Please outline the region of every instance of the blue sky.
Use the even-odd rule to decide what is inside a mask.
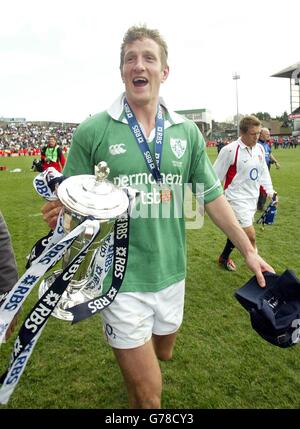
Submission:
[[[215,120],[226,120],[236,113],[235,83],[232,78],[233,72],[238,72],[241,78],[238,82],[239,112],[245,114],[260,111],[267,111],[273,115],[281,114],[285,110],[289,111],[289,80],[269,77],[283,68],[300,61],[299,48],[295,46],[299,33],[299,22],[300,2],[295,0],[280,1],[254,0],[248,2],[233,0],[222,1],[218,0],[202,1],[198,0],[170,1],[117,0],[106,2],[91,0],[80,1],[52,0],[16,0],[1,4],[0,49],[1,66],[0,71],[1,90],[0,107],[0,117],[24,117],[28,120],[50,120],[80,122],[88,116],[108,107],[123,89],[119,71],[119,50],[123,35],[130,25],[146,23],[149,27],[158,28],[168,43],[170,75],[160,91],[172,109],[178,110],[204,108],[210,109]]]

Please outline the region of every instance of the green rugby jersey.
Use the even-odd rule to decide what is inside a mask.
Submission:
[[[124,115],[123,106],[123,94],[108,111],[97,114],[80,124],[74,134],[66,165],[63,172],[67,176],[82,174],[94,174],[94,166],[102,160],[106,161],[110,169],[109,180],[118,186],[131,186],[140,190],[140,195],[130,221],[130,240],[129,255],[126,273],[120,292],[138,291],[156,292],[186,277],[186,257],[185,224],[183,213],[183,200],[187,184],[191,184],[194,192],[207,203],[213,200],[223,193],[222,187],[206,154],[204,139],[195,123],[165,109],[164,139],[160,170],[165,184],[172,188],[172,200],[168,203],[161,203],[159,188],[150,172]],[[154,159],[154,145],[155,129],[147,140]],[[105,285],[111,281],[107,277]]]

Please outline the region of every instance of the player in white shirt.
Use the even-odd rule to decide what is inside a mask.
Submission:
[[[268,197],[273,198],[274,191],[269,171],[265,159],[265,154],[263,146],[257,143],[261,129],[261,122],[254,116],[245,116],[239,123],[240,136],[237,140],[223,147],[219,153],[214,165],[215,170],[219,178],[224,184],[224,193],[234,212],[237,219],[249,238],[254,248],[256,249],[256,236],[253,224],[253,220],[256,210],[260,186],[263,187]],[[219,258],[219,263],[225,267],[228,271],[235,271],[236,267],[233,261],[229,257],[235,246],[228,238],[225,247]]]

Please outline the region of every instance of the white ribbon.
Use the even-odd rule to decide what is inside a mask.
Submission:
[[[34,272],[36,277],[32,283],[31,287],[26,290],[21,301],[17,303],[16,307],[9,311],[6,307],[13,303],[9,299],[10,295],[14,298],[14,293],[8,295],[4,303],[4,308],[0,310],[1,323],[6,329],[3,329],[2,336],[4,338],[7,328],[14,315],[18,310],[22,302],[30,292],[34,285],[49,267],[53,265],[55,260],[59,259],[58,254],[61,258],[64,252],[73,242],[75,238],[83,232],[87,228],[93,228],[93,235],[84,248],[88,248],[98,233],[100,226],[99,221],[87,219],[49,250],[42,253],[35,261],[35,262],[15,286],[11,292],[18,290],[18,286],[22,285],[22,280],[24,276],[26,278]],[[21,353],[22,347],[19,336],[17,338],[14,344],[14,349],[12,355],[11,364],[0,389],[0,404],[6,404],[18,383],[34,348],[47,322],[49,316],[46,317],[45,324],[41,326],[30,342],[26,345]],[[56,305],[57,301],[53,303],[53,310]],[[57,247],[60,247],[55,256]],[[18,356],[14,358],[14,355]]]
[[[40,279],[46,271],[58,261],[72,244],[76,237],[77,237],[88,227],[96,228],[98,233],[99,227],[99,221],[86,219],[83,223],[79,225],[66,236],[49,248],[49,247],[36,259],[32,265],[19,280],[7,295],[0,309],[0,345],[4,339],[11,322],[25,300],[32,290],[35,285]]]

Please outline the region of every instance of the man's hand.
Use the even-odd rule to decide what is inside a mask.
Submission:
[[[275,190],[273,194],[269,194],[267,195],[269,199],[271,199],[275,206],[277,206],[279,201],[278,194]]]
[[[273,196],[271,197],[274,202],[275,206],[277,206],[279,201],[279,200],[277,192],[274,192]]]
[[[54,200],[56,201],[51,201],[46,203],[42,208],[41,210],[43,215],[43,218],[51,229],[54,230],[56,226],[58,216],[63,206],[60,200]]]
[[[5,337],[5,341],[7,341],[10,337],[14,331],[16,326],[17,325],[20,312],[20,310],[19,310],[14,317],[11,323],[6,332]]]
[[[255,252],[253,252],[245,258],[246,263],[250,270],[254,272],[256,276],[257,280],[258,283],[260,287],[264,287],[266,286],[266,282],[264,277],[262,273],[266,271],[270,272],[275,273],[275,270],[266,262]]]

